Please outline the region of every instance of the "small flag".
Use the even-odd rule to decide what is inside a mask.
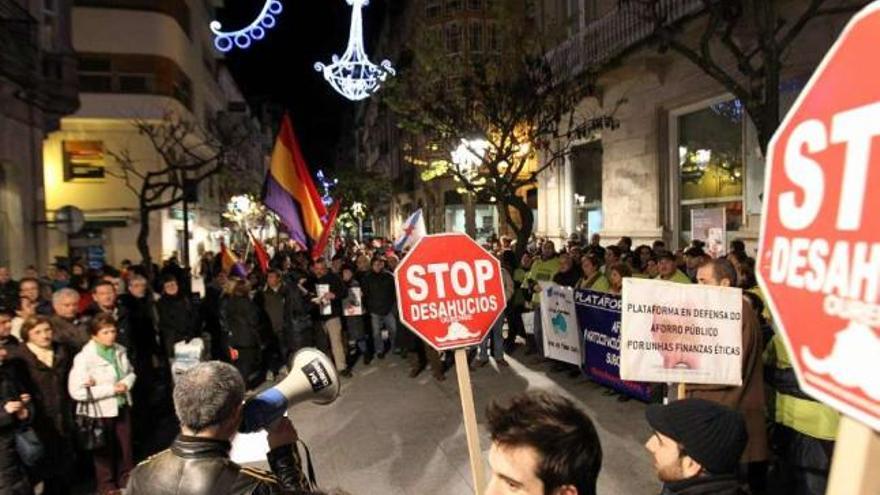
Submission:
[[[312,257],[316,259],[321,256],[327,245],[340,209],[340,205],[339,201],[336,201],[331,208],[324,226],[322,234],[318,242],[316,243],[312,252]]]
[[[250,237],[251,237],[254,248],[254,253],[258,263],[258,265],[262,273],[268,273],[269,263],[269,257],[268,253],[265,248],[262,244],[252,233],[248,232]]]
[[[426,228],[422,212],[422,209],[418,209],[405,221],[401,228],[402,232],[394,244],[394,249],[399,252],[404,250],[406,247],[414,245],[420,239],[426,235]]]
[[[221,240],[221,267],[224,273],[228,275],[244,278],[247,276],[247,270],[234,254],[226,246],[225,242]]]

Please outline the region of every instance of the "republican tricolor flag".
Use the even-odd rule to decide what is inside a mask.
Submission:
[[[328,213],[316,188],[294,132],[290,117],[285,114],[274,148],[268,173],[264,184],[263,197],[264,204],[277,215],[285,226],[292,239],[307,247],[312,248],[319,243],[325,228],[324,222]]]

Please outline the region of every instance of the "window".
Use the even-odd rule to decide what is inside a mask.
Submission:
[[[482,52],[483,48],[483,28],[482,24],[478,22],[470,23],[469,36],[469,50],[472,52]]]
[[[160,56],[128,54],[105,54],[85,53],[79,55],[78,66],[78,74],[81,93],[153,94],[177,98],[187,108],[192,109],[192,88],[190,80],[182,70],[171,60]]]
[[[79,86],[82,92],[111,92],[113,87],[112,64],[110,58],[100,57],[81,56],[78,61]]]
[[[491,51],[495,52],[499,51],[498,28],[495,23],[491,23],[487,25],[488,49]]]
[[[589,236],[600,231],[602,227],[602,195],[603,173],[602,163],[603,151],[601,142],[597,141],[582,145],[574,146],[571,151],[569,159],[571,164],[570,171],[573,175],[573,183],[575,228]]]
[[[727,232],[738,232],[743,225],[743,180],[744,176],[743,161],[744,108],[738,99],[723,99],[700,107],[673,113],[674,149],[671,154],[675,159],[672,165],[676,184],[677,196],[679,246],[691,242],[691,215],[703,216],[707,209],[723,208],[726,219],[724,227]]]
[[[446,0],[445,6],[446,6],[446,14],[463,11],[463,4],[464,0]]]
[[[187,4],[186,0],[74,0],[74,6],[108,8],[138,10],[157,12],[172,17],[177,23],[188,37],[191,35],[190,22],[190,10]]]
[[[64,141],[62,145],[64,173],[64,180],[69,182],[74,181],[99,181],[105,178],[105,159],[103,143],[99,141]]]
[[[426,17],[430,19],[433,18],[439,17],[442,13],[443,8],[442,4],[442,0],[427,0],[425,9]]]
[[[153,92],[153,76],[150,74],[143,74],[133,75],[119,75],[119,91],[122,93],[147,94]]]
[[[483,6],[483,0],[468,0],[467,3],[468,9],[471,10],[477,11],[482,10]]]
[[[457,23],[450,23],[446,28],[446,40],[447,52],[450,54],[457,54],[461,52],[462,46],[462,27]]]

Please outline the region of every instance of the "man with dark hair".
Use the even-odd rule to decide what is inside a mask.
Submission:
[[[736,239],[730,242],[730,253],[738,253],[746,255],[746,250],[744,240]]]
[[[697,269],[711,258],[706,254],[702,248],[698,247],[692,247],[685,250],[684,254],[686,270],[686,275],[694,282],[696,282],[696,277]]]
[[[346,363],[346,343],[343,336],[342,317],[342,303],[347,291],[340,277],[329,270],[326,261],[319,258],[311,263],[312,277],[309,281],[308,289],[317,309],[317,321],[320,321],[323,330],[324,342],[329,342],[329,353],[333,358],[338,372],[345,377],[351,377],[351,372]]]
[[[676,256],[672,253],[668,251],[664,251],[657,255],[659,273],[655,279],[672,282],[689,284],[692,281],[682,271],[678,269],[676,262]]]
[[[309,492],[309,484],[301,468],[301,463],[296,448],[297,434],[289,420],[283,418],[272,425],[268,432],[269,451],[267,457],[273,473],[239,466],[229,459],[230,442],[237,432],[242,419],[245,390],[243,379],[235,367],[217,360],[198,364],[184,373],[176,385],[174,392],[174,406],[181,425],[181,434],[170,448],[144,461],[132,471],[126,491],[128,495],[170,495],[174,494],[205,495],[220,493],[232,495],[266,494],[304,494]]]
[[[617,246],[621,248],[623,255],[631,251],[633,242],[631,237],[623,236],[618,242]]]
[[[138,351],[132,344],[131,338],[129,313],[126,308],[118,304],[117,297],[118,295],[116,286],[113,282],[105,280],[98,280],[92,288],[92,297],[93,301],[82,314],[90,319],[103,312],[111,313],[116,319],[118,335],[117,336],[117,342],[126,348],[130,360],[134,361],[135,355]]]
[[[396,293],[394,277],[386,268],[385,260],[380,257],[372,259],[371,270],[364,276],[362,281],[363,297],[366,308],[370,315],[374,351],[378,359],[384,359],[386,346],[382,336],[383,327],[387,330],[389,344],[388,348],[393,351],[397,345]]]
[[[40,282],[37,278],[31,277],[24,277],[19,282],[19,297],[28,299],[34,306],[37,314],[46,316],[52,314],[52,306],[51,302],[44,299],[41,294],[41,289]]]
[[[766,462],[769,456],[766,424],[763,362],[761,358],[764,352],[763,338],[757,314],[747,299],[742,300],[742,386],[734,386],[687,384],[686,391],[688,397],[706,399],[740,411],[745,419],[748,433],[748,442],[741,461],[754,491],[761,493],[765,482]],[[737,280],[736,272],[731,263],[724,258],[710,260],[698,269],[697,276],[699,284],[712,286],[735,287]]]
[[[8,267],[4,266],[0,266],[0,310],[14,311],[19,305],[19,292],[18,283],[11,278],[11,273]]]
[[[686,399],[666,405],[653,404],[647,408],[646,419],[654,432],[644,446],[652,455],[658,478],[665,483],[662,495],[746,495],[736,476],[739,461],[748,439],[745,423],[741,414],[729,408],[702,399]]]
[[[595,428],[589,417],[566,398],[545,392],[531,392],[515,396],[506,406],[493,402],[487,407],[487,418],[492,444],[489,455],[489,462],[493,472],[485,494],[490,495],[520,494],[525,495],[595,495],[597,481],[602,461],[602,448]]]

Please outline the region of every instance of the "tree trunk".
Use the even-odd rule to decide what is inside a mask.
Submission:
[[[527,249],[527,245],[534,228],[534,220],[531,208],[524,199],[516,195],[506,198],[508,205],[514,207],[519,214],[520,220],[520,224],[516,226],[515,222],[510,221],[509,224],[512,228],[516,236],[516,247],[515,252],[517,259],[521,259]]]
[[[137,247],[142,259],[142,264],[151,282],[154,279],[155,275],[152,268],[152,262],[148,244],[150,231],[150,223],[149,219],[150,215],[150,210],[142,207],[140,211],[140,225],[137,240]]]

